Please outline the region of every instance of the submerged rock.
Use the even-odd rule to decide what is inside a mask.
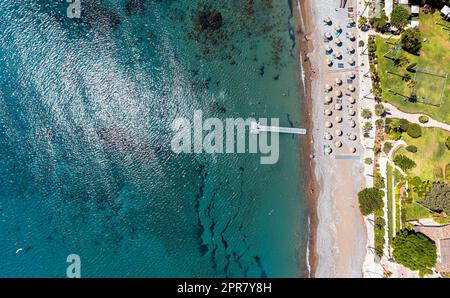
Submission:
[[[205,30],[209,29],[216,30],[223,26],[223,19],[221,13],[217,11],[207,8],[198,12],[198,23],[201,29],[201,30]]]

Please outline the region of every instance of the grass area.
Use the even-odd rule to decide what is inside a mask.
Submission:
[[[405,155],[411,159],[414,160],[417,165],[410,172],[416,176],[418,176],[423,180],[437,181],[436,180],[444,181],[445,177],[445,169],[448,164],[450,164],[450,150],[446,149],[445,142],[446,138],[450,136],[450,132],[437,128],[426,128],[422,127],[422,136],[416,139],[412,138],[406,133],[402,133],[402,139],[409,145],[413,145],[417,147],[417,152],[413,153],[408,151],[402,147],[397,150],[395,154],[400,154]],[[436,177],[440,174],[442,178]]]
[[[398,183],[395,187],[394,192],[395,190],[395,222],[396,232],[400,231],[401,229],[401,217],[400,198],[400,192],[399,185]],[[397,181],[396,182],[397,184]]]
[[[386,175],[387,182],[386,180],[387,186],[387,205],[388,215],[387,213],[388,219],[388,233],[389,245],[390,245],[393,238],[393,220],[392,207],[393,181],[392,176],[393,174],[392,167],[388,162],[387,167],[387,177]]]
[[[382,57],[400,40],[392,38],[388,40],[378,36],[376,37],[375,41],[377,49],[378,65],[378,72],[380,79],[380,83],[382,90],[382,99],[396,106],[401,110],[410,113],[424,113],[439,121],[450,123],[450,78],[446,81],[442,78],[430,75],[420,74],[418,76],[419,83],[415,87],[405,80],[405,75],[409,75],[414,78],[414,73],[410,72],[405,68],[412,63],[417,63],[417,67],[431,73],[450,74],[450,56],[447,51],[450,47],[450,41],[447,30],[442,30],[440,25],[434,24],[441,19],[438,12],[426,15],[420,14],[420,29],[422,36],[426,40],[423,44],[420,56],[414,56],[402,50],[390,52],[386,57]],[[420,97],[427,96],[428,103],[433,103],[440,102],[442,96],[442,103],[440,107],[422,102],[410,102],[405,100],[411,95],[414,89]],[[401,66],[396,66],[393,59],[403,55],[408,61]],[[442,90],[441,86],[445,86],[445,93],[441,96]]]
[[[407,221],[420,219],[421,218],[428,218],[432,216],[432,213],[425,208],[421,205],[414,201],[406,206],[406,219]]]

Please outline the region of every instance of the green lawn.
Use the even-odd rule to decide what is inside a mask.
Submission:
[[[445,142],[446,138],[450,136],[450,132],[437,128],[426,128],[422,127],[422,136],[416,139],[410,137],[407,133],[403,133],[401,138],[409,145],[415,145],[418,149],[416,153],[411,153],[402,147],[397,150],[395,154],[400,154],[405,155],[414,161],[418,165],[409,172],[419,177],[423,180],[428,180],[432,181],[439,180],[445,180],[435,176],[440,170],[443,177],[445,176],[445,168],[447,164],[450,164],[450,150],[446,149]]]
[[[395,193],[395,213],[396,217],[395,218],[395,222],[396,232],[400,231],[401,227],[401,217],[400,198],[400,192],[399,185],[397,184],[394,189]],[[394,182],[397,183],[397,181]]]
[[[442,78],[429,75],[419,74],[417,78],[419,82],[416,87],[409,85],[403,78],[407,74],[414,78],[414,73],[406,71],[406,67],[412,63],[417,63],[417,67],[433,73],[450,74],[450,40],[448,32],[435,23],[441,19],[438,12],[426,15],[420,14],[420,29],[422,37],[427,39],[423,44],[420,56],[414,56],[402,50],[398,52],[393,51],[387,55],[388,58],[382,56],[387,52],[400,40],[392,38],[389,40],[377,36],[375,40],[377,48],[378,66],[378,73],[380,77],[380,82],[382,90],[382,99],[396,106],[401,110],[410,113],[422,113],[430,115],[434,119],[445,122],[450,123],[450,78],[446,81]],[[404,99],[411,95],[414,88],[419,97],[428,96],[426,100],[430,103],[436,103],[440,102],[442,90],[439,86],[444,86],[445,83],[445,91],[442,97],[443,101],[440,107],[420,102],[412,103]],[[393,59],[400,54],[407,58],[409,62],[400,67],[395,66]]]
[[[432,216],[432,213],[425,208],[419,204],[415,202],[411,202],[413,203],[407,205],[406,210],[406,219],[407,221],[420,219],[421,218],[428,218]]]
[[[387,186],[387,205],[388,215],[387,213],[388,219],[388,233],[389,245],[390,245],[393,238],[393,224],[392,203],[393,185],[392,176],[393,174],[392,167],[388,162],[387,167],[387,177],[386,175],[387,182],[386,180]]]

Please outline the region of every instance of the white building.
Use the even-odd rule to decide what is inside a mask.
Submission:
[[[449,19],[450,17],[450,7],[449,7],[445,5],[441,10],[441,14],[447,19]]]

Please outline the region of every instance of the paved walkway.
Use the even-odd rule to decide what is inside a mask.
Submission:
[[[445,123],[440,122],[424,114],[412,114],[401,111],[397,108],[391,104],[387,103],[383,103],[384,106],[387,112],[387,115],[393,117],[399,118],[403,118],[409,121],[409,122],[416,123],[424,127],[432,127],[441,128],[445,130],[450,131],[450,125]],[[419,117],[423,115],[429,118],[429,121],[426,123],[422,123],[419,121]]]

